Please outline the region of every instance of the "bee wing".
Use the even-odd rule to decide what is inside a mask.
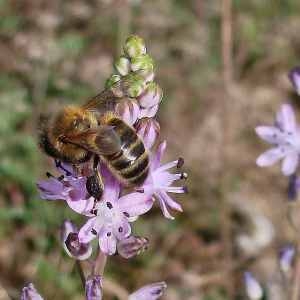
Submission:
[[[122,146],[120,137],[117,134],[114,129],[114,126],[103,125],[93,129],[89,129],[79,134],[67,137],[64,139],[68,142],[84,148],[90,151],[99,155],[111,155],[119,152]]]
[[[97,95],[89,99],[83,106],[84,109],[95,112],[100,113],[104,113],[107,111],[112,111],[114,110],[116,105],[120,100],[120,98],[117,98],[114,94],[110,89],[106,89]]]
[[[102,92],[95,96],[89,99],[83,106],[83,108],[88,110],[91,111],[99,113],[104,113],[107,111],[114,111],[115,107],[117,103],[121,102],[128,97],[128,87],[129,83],[126,77],[121,79],[118,82],[114,83],[111,87],[104,90]]]

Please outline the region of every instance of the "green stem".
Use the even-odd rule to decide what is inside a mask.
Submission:
[[[85,290],[85,281],[86,281],[85,277],[81,264],[79,260],[76,260],[76,267],[80,277],[83,289]]]

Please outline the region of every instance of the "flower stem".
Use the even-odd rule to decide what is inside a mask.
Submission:
[[[300,261],[299,254],[298,254],[296,263],[295,267],[294,280],[292,284],[291,299],[292,300],[297,300],[299,299],[300,289],[299,283],[300,281]]]
[[[99,275],[103,276],[105,267],[107,260],[107,255],[102,252],[99,247],[98,252],[98,254],[96,260],[95,260],[92,272],[93,275]]]
[[[86,281],[85,277],[81,264],[79,260],[76,260],[76,267],[80,277],[83,288],[85,291],[85,281]]]

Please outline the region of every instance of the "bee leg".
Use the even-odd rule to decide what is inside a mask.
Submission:
[[[92,210],[92,214],[95,209],[96,203],[100,201],[103,194],[104,186],[102,179],[102,177],[98,169],[99,157],[95,155],[93,169],[93,174],[87,178],[86,187],[88,192],[91,196],[95,198],[95,202]]]
[[[56,168],[60,169],[65,172],[66,176],[71,176],[72,174],[65,168],[64,167],[61,162],[60,160],[55,159],[55,162]]]

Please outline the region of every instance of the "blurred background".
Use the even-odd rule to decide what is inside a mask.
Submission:
[[[147,252],[130,261],[117,257],[110,259],[105,273],[114,288],[105,291],[105,300],[117,299],[116,291],[123,288],[132,291],[149,282],[166,280],[169,285],[164,300],[213,300],[246,299],[242,278],[244,270],[251,270],[270,292],[277,296],[269,299],[284,299],[281,295],[283,287],[278,269],[278,252],[281,246],[296,241],[297,235],[287,221],[287,180],[280,173],[279,165],[261,170],[255,164],[256,157],[268,147],[255,136],[254,127],[260,124],[272,124],[275,113],[283,101],[290,100],[299,113],[300,99],[293,92],[287,77],[288,70],[299,62],[300,52],[300,2],[296,0],[254,0],[250,1],[210,0],[92,0],[88,1],[72,0],[0,0],[0,286],[0,299],[18,299],[21,288],[28,282],[33,282],[45,299],[83,299],[80,279],[74,268],[74,261],[64,254],[59,239],[59,226],[66,216],[81,225],[84,220],[71,212],[63,202],[48,202],[40,200],[35,183],[39,178],[45,178],[45,172],[53,168],[52,163],[37,147],[36,120],[39,113],[49,105],[79,103],[103,89],[105,80],[112,72],[113,59],[120,54],[122,44],[129,33],[139,34],[145,39],[148,50],[156,62],[157,81],[164,89],[164,97],[158,116],[162,128],[161,139],[167,139],[168,145],[166,161],[182,156],[186,160],[185,169],[189,174],[189,194],[176,198],[184,206],[184,213],[176,215],[174,222],[165,220],[158,208],[135,223],[135,233],[148,237],[151,242]],[[292,218],[300,220],[296,203]]]

